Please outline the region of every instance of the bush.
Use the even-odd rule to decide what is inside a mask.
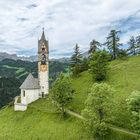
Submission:
[[[72,89],[70,80],[67,76],[66,78],[62,73],[60,75],[54,83],[51,90],[50,91],[50,98],[55,105],[59,108],[63,116],[65,116],[65,109],[69,102],[72,102],[70,101],[74,98],[73,97],[74,90]]]
[[[135,130],[136,132],[140,133],[140,91],[133,91],[130,96],[126,99],[127,105],[127,107],[131,114],[131,125]]]
[[[86,130],[95,137],[105,137],[109,132],[109,128],[106,122],[108,120],[108,116],[109,116],[111,112],[110,107],[112,105],[111,98],[112,100],[112,95],[114,92],[114,91],[109,85],[105,83],[99,83],[101,84],[94,83],[89,94],[86,101],[85,102],[85,108],[82,112],[82,115],[86,118],[85,125]]]

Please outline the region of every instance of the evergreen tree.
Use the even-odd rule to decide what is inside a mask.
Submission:
[[[101,48],[101,45],[98,41],[94,40],[93,39],[90,43],[90,48],[88,52],[90,56],[93,52],[94,52],[98,50],[99,48],[100,46]]]
[[[118,33],[121,31],[111,30],[107,38],[107,41],[104,43],[108,48],[109,49],[112,56],[112,58],[113,60],[117,58],[119,51],[119,46],[123,44],[120,43],[120,39],[118,35]]]
[[[129,41],[128,43],[129,45],[128,51],[131,53],[129,54],[136,55],[136,41],[134,37],[135,36],[132,36]]]
[[[0,79],[0,108],[7,105],[9,103],[15,98],[15,96],[19,95],[20,92],[19,87],[21,83],[20,80],[19,80],[15,78],[7,78],[3,77],[1,78]]]
[[[83,58],[81,65],[80,72],[82,72],[88,70],[89,68],[88,58]]]
[[[127,57],[127,51],[124,49],[119,49],[118,58],[123,59],[121,60],[125,60]]]
[[[72,73],[74,76],[78,76],[78,75],[80,72],[81,64],[82,60],[82,56],[79,50],[79,47],[77,43],[74,49],[74,53],[71,58],[71,69]]]
[[[136,43],[138,50],[139,55],[140,53],[140,35],[136,37]]]
[[[105,79],[106,79],[108,67],[109,54],[104,50],[103,51],[99,51],[92,53],[92,54],[89,64],[90,70],[93,75],[93,79],[95,79],[97,81],[101,81]]]
[[[74,91],[71,86],[71,82],[69,78],[64,76],[62,73],[60,75],[54,83],[51,90],[50,91],[50,98],[55,105],[59,108],[64,118],[65,114],[65,109],[69,102],[71,102],[72,98],[73,100],[73,95]]]

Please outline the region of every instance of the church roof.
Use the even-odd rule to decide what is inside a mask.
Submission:
[[[39,89],[40,88],[38,78],[34,78],[32,74],[30,73],[20,87],[20,89]]]

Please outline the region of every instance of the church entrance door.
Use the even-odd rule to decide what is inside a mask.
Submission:
[[[46,97],[45,96],[43,91],[42,94],[42,98]]]

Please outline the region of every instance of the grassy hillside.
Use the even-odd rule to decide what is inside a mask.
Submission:
[[[76,119],[72,117],[68,117],[64,120],[63,120],[61,115],[56,111],[55,107],[51,106],[53,105],[45,99],[41,99],[35,102],[36,103],[31,104],[26,112],[14,112],[12,107],[9,107],[4,109],[0,111],[0,139],[5,140],[26,140],[24,139],[31,140],[79,140],[83,139],[83,140],[87,139],[87,137],[85,133],[81,133],[82,129],[80,120]]]
[[[112,61],[110,64],[110,68],[108,73],[108,77],[106,81],[104,82],[106,82],[113,87],[116,91],[114,96],[112,100],[114,101],[114,107],[113,105],[110,109],[114,110],[113,111],[111,123],[117,126],[133,131],[133,129],[130,124],[130,115],[126,108],[126,98],[130,95],[132,91],[139,90],[140,90],[140,72],[139,74],[140,68],[140,56],[136,56],[134,57],[130,57],[126,60],[120,60]],[[72,78],[73,86],[77,91],[76,96],[76,98],[75,98],[71,108],[77,112],[80,113],[83,108],[84,110],[84,103],[89,91],[91,86],[94,82],[90,73],[86,71],[81,74],[81,77],[73,79]]]
[[[116,60],[111,62],[109,67],[110,67],[107,80],[104,82],[106,82],[112,86],[116,91],[113,100],[115,105],[111,108],[114,110],[114,114],[111,114],[114,116],[114,120],[112,123],[116,124],[119,126],[126,128],[132,129],[134,129],[130,127],[130,114],[127,112],[126,107],[126,98],[130,95],[132,91],[139,90],[140,90],[140,56],[136,56],[134,57],[130,57],[126,60]],[[76,97],[74,100],[74,104],[73,102],[72,105],[75,111],[80,113],[81,111],[84,107],[84,103],[89,91],[91,86],[94,82],[92,79],[92,75],[88,72],[86,71],[81,74],[81,77],[77,78],[72,80],[73,84],[73,87],[77,90]]]
[[[126,106],[126,98],[133,92],[131,91],[139,90],[140,92],[140,56],[134,56],[136,57],[131,57],[127,60],[123,61],[115,61],[111,63],[111,68],[109,74],[108,83],[113,86],[116,91],[116,93],[114,96],[114,100],[115,104],[114,109],[116,109],[116,111],[114,113],[115,118],[114,119],[114,123],[120,126],[125,128],[134,129],[130,127],[130,115],[127,111]]]
[[[12,107],[8,107],[0,111],[0,139],[14,140],[18,139],[23,140],[21,139],[45,140],[49,139],[50,140],[89,140],[88,134],[82,129],[82,122],[76,118],[68,116],[65,120],[62,119],[60,114],[56,111],[56,109],[47,99],[41,99],[36,102],[30,105],[26,112],[14,112]],[[110,68],[106,82],[110,84],[116,91],[113,99],[115,105],[110,108],[115,112],[111,115],[115,117],[112,121],[112,123],[123,128],[131,130],[133,129],[130,125],[130,116],[126,109],[126,105],[125,100],[128,95],[134,90],[140,90],[140,72],[139,74],[140,68],[140,56],[135,56],[137,57],[132,57],[125,61],[119,60],[114,61],[110,63]],[[87,96],[89,90],[93,83],[91,75],[87,71],[82,73],[80,77],[72,79],[73,86],[76,91],[74,99],[69,108],[76,112],[80,113],[84,107],[84,103]],[[118,132],[112,131],[110,136],[105,140],[135,140],[135,138]]]

